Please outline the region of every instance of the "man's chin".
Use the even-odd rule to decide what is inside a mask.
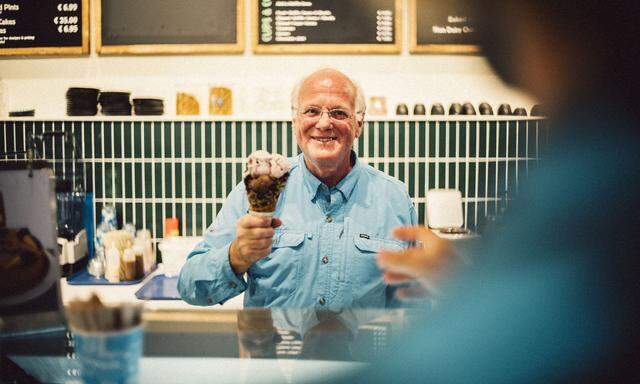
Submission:
[[[315,148],[305,154],[308,158],[314,162],[319,162],[327,164],[335,164],[339,159],[339,151],[333,150],[320,150]]]
[[[324,144],[314,143],[309,146],[309,152],[314,155],[323,157],[327,156],[329,157],[333,156],[337,156],[340,152],[340,147],[334,143],[330,144]]]

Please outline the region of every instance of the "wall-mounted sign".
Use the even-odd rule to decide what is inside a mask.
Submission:
[[[261,53],[399,53],[401,49],[402,17],[401,0],[342,0],[338,1],[326,0],[291,1],[261,0],[252,0],[252,44],[254,52]]]
[[[14,0],[0,2],[0,56],[21,55],[80,55],[89,53],[89,0],[62,0],[58,1]]]
[[[113,55],[126,54],[192,54],[215,53],[241,53],[244,49],[244,0],[98,0],[98,29],[97,49],[99,54]]]
[[[477,44],[477,35],[468,0],[409,0],[410,52],[415,53],[479,53],[479,48]]]

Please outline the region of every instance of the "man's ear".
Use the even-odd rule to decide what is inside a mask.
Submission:
[[[365,113],[363,112],[361,113],[357,113],[355,117],[356,119],[356,128],[355,137],[358,138],[360,136],[362,128],[364,124]]]
[[[294,134],[295,134],[297,130],[297,125],[296,127],[297,121],[296,113],[292,111],[291,121],[292,123],[292,130]]]
[[[292,132],[297,141],[299,138],[299,132],[297,124],[297,118],[294,116],[292,116]]]

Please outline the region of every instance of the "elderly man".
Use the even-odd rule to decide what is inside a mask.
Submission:
[[[359,86],[338,70],[324,69],[313,73],[301,81],[292,91],[293,129],[302,154],[292,159],[289,180],[280,197],[273,220],[248,214],[248,204],[244,183],[239,183],[230,194],[218,216],[205,234],[204,241],[192,251],[179,277],[178,288],[183,299],[191,304],[206,305],[222,303],[244,291],[244,306],[273,306],[330,308],[353,307],[384,307],[391,296],[376,265],[375,254],[382,249],[401,249],[405,244],[392,239],[391,230],[394,226],[416,224],[416,213],[403,183],[359,162],[352,148],[362,129],[365,109],[364,97]]]

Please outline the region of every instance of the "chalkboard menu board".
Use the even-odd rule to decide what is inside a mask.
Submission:
[[[401,0],[318,0],[296,1],[252,0],[252,40],[253,50],[258,53],[399,53],[401,49],[401,15]]]
[[[0,1],[0,55],[80,55],[89,53],[89,9],[88,0],[45,0],[14,0],[10,1]]]
[[[99,15],[98,20],[100,33],[98,38],[97,49],[99,54],[186,54],[209,53],[241,53],[244,49],[244,0],[98,0]]]
[[[480,51],[477,43],[477,35],[470,9],[469,2],[475,0],[410,0],[409,7],[410,31],[410,53],[476,53]]]

